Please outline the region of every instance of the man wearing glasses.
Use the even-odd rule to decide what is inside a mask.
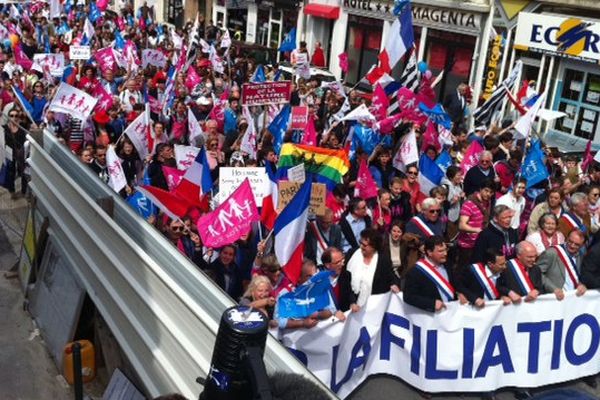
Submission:
[[[474,166],[467,171],[464,181],[464,190],[466,197],[480,190],[480,184],[487,179],[496,180],[496,175],[493,166],[493,154],[489,151],[484,151],[480,157],[478,165]]]
[[[411,218],[406,225],[406,231],[402,239],[407,242],[407,268],[414,266],[419,257],[419,248],[424,239],[434,236],[444,236],[444,227],[440,218],[441,210],[441,206],[437,199],[431,198],[426,198],[421,205],[421,213]]]
[[[559,301],[564,299],[564,291],[576,290],[576,294],[580,296],[584,294],[586,290],[586,286],[580,282],[580,274],[583,257],[580,251],[585,241],[585,236],[580,230],[574,229],[569,233],[566,243],[549,248],[541,254],[536,264],[540,269],[542,273],[542,284],[545,293],[554,293]]]

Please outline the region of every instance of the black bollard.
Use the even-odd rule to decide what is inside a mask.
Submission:
[[[83,400],[83,389],[82,366],[81,351],[81,347],[80,343],[76,341],[72,346],[73,366],[74,388],[75,396],[75,400]]]

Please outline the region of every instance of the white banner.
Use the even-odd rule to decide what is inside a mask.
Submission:
[[[243,182],[247,178],[249,179],[257,206],[262,206],[263,198],[269,193],[270,187],[270,182],[264,167],[241,168],[229,167],[220,167],[219,172],[219,198],[224,200],[232,194]]]
[[[411,385],[427,392],[482,392],[510,386],[530,388],[567,381],[598,373],[600,369],[598,350],[600,342],[600,292],[588,291],[583,297],[576,297],[574,292],[569,292],[561,303],[552,295],[540,296],[535,302],[503,306],[500,301],[487,302],[483,310],[456,302],[448,303],[446,310],[435,314],[422,311],[404,303],[400,295],[387,294],[372,296],[367,303],[358,313],[350,314],[345,322],[329,319],[308,330],[286,331],[281,339],[314,374],[342,398],[351,393],[367,376],[375,374],[389,374],[397,376]]]
[[[177,165],[177,168],[184,171],[188,169],[192,164],[196,158],[200,150],[200,148],[192,146],[174,145],[174,152]],[[189,114],[193,115],[190,110]]]
[[[90,46],[72,45],[69,48],[69,59],[72,60],[88,60],[91,56],[91,48]]]
[[[122,166],[120,158],[116,154],[114,146],[110,145],[107,150],[106,155],[106,161],[107,167],[109,174],[109,180],[108,184],[114,191],[118,193],[119,191],[127,186],[127,182]]]
[[[167,60],[166,56],[162,52],[158,50],[148,49],[142,49],[142,67],[145,68],[149,65],[152,65],[160,68],[164,68],[166,66]]]
[[[33,60],[34,64],[33,64],[32,68],[38,71],[43,72],[45,67],[49,70],[50,74],[54,77],[62,77],[64,71],[64,67],[65,63],[64,54],[60,53],[56,54],[52,53],[38,53],[34,55]]]
[[[74,117],[86,121],[98,100],[85,92],[78,89],[64,82],[61,82],[60,86],[48,108],[48,110],[70,114]]]

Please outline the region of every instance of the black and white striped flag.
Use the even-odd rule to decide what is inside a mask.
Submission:
[[[507,97],[507,89],[512,92],[520,74],[522,69],[522,62],[519,60],[507,78],[499,85],[488,99],[477,109],[473,113],[476,124],[481,125],[489,126],[495,113]]]
[[[399,83],[400,87],[405,87],[410,90],[414,92],[418,88],[419,84],[419,74],[417,66],[416,55],[416,49],[413,47],[408,58],[403,72],[398,83]],[[397,99],[398,88],[396,90],[390,97],[390,105],[388,108],[388,115],[393,115],[399,111],[398,97]]]
[[[196,57],[200,43],[201,39],[200,33],[200,29],[199,14],[197,14],[196,19],[191,31],[189,32],[188,41],[188,45],[186,57],[186,69],[193,61]]]

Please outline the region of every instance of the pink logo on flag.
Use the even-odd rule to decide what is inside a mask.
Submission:
[[[419,103],[414,92],[407,88],[403,87],[398,91],[397,97],[400,110],[400,115],[402,119],[407,120],[419,125],[425,122],[427,118],[418,108]]]
[[[291,122],[290,129],[295,129],[300,130],[305,129],[308,122],[308,106],[293,106],[291,114]]]
[[[442,149],[438,137],[438,133],[436,129],[435,124],[431,121],[429,121],[425,132],[422,139],[421,151],[426,151],[430,147],[434,147],[437,153]]]
[[[339,61],[339,65],[341,69],[344,73],[347,73],[349,69],[349,64],[348,57],[347,53],[344,52],[338,55]]]
[[[103,73],[107,71],[115,71],[116,67],[116,60],[114,56],[113,48],[104,48],[97,51],[94,56],[97,61],[100,68]]]
[[[377,197],[378,191],[377,185],[369,169],[365,160],[362,160],[359,167],[355,189],[355,196],[363,199],[367,199]]]
[[[212,212],[199,218],[197,224],[200,235],[205,246],[212,248],[218,248],[233,243],[251,230],[251,223],[260,219],[250,184],[247,178],[223,203]]]
[[[483,146],[475,139],[469,146],[461,163],[460,166],[462,170],[463,174],[466,174],[469,169],[478,164],[480,157],[484,150]]]
[[[317,134],[316,129],[314,123],[314,118],[311,116],[308,117],[308,121],[306,124],[305,130],[302,142],[302,144],[306,145],[315,146],[317,145]]]
[[[179,169],[166,166],[162,165],[162,170],[166,180],[168,187],[169,191],[173,191],[177,187],[181,181],[185,172],[186,171],[180,171]]]
[[[14,54],[15,62],[27,71],[29,71],[33,65],[33,62],[23,51],[20,43],[15,46],[13,50]]]

